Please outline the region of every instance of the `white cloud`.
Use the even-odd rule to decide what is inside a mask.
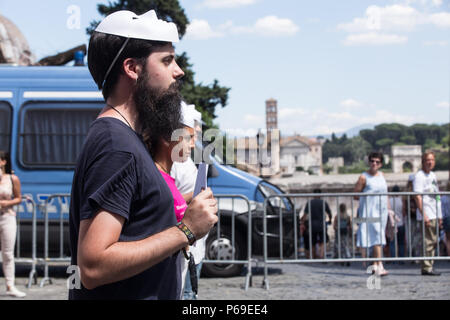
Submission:
[[[224,34],[220,32],[214,31],[206,20],[203,20],[193,19],[189,25],[187,26],[186,35],[186,39],[202,40],[207,39],[222,37],[224,36]]]
[[[247,125],[252,126],[264,124],[265,120],[264,116],[261,115],[247,114],[245,115],[244,116],[244,123]]]
[[[408,125],[424,121],[423,115],[410,116],[403,113],[394,113],[388,110],[378,109],[369,113],[363,110],[338,112],[331,112],[324,109],[316,108],[300,108],[298,109],[280,109],[280,113],[278,125],[282,133],[289,134],[297,132],[303,135],[330,134],[333,132],[342,132],[354,127],[364,124],[371,123],[376,124],[389,122],[396,122]]]
[[[369,112],[365,110],[345,111],[343,112],[339,111],[331,112],[323,108],[280,108],[278,115],[278,127],[283,135],[293,134],[295,132],[302,135],[307,135],[330,134],[333,132],[343,132],[354,127],[369,123],[375,124],[396,122],[407,125],[411,125],[415,123],[424,123],[426,117],[422,114],[418,114],[413,116],[402,113],[396,113],[386,109],[372,108],[373,111]],[[233,120],[231,124],[222,123],[220,128],[233,136],[255,136],[259,128],[265,130],[265,117],[251,114],[246,114],[241,121]],[[364,106],[370,106],[370,104],[365,103]]]
[[[439,108],[450,109],[450,103],[446,101],[443,101],[438,103],[435,105]]]
[[[427,7],[429,6],[434,7],[439,7],[442,5],[443,1],[444,0],[404,0],[399,2],[403,3],[407,5],[416,4],[418,4]]]
[[[356,100],[349,98],[351,99],[348,99],[341,101],[340,105],[348,109],[359,108],[363,106],[363,103],[360,102]]]
[[[274,16],[268,16],[257,20],[253,28],[256,33],[266,36],[291,36],[295,34],[299,31],[299,27],[295,23],[289,19],[281,18]]]
[[[393,34],[381,34],[374,32],[369,33],[357,34],[348,35],[346,39],[344,40],[344,44],[349,46],[366,45],[383,45],[402,44],[406,43],[409,39],[407,37]]]
[[[235,26],[233,22],[229,20],[213,29],[206,20],[202,20],[194,19],[188,27],[186,34],[187,39],[206,39],[222,37],[229,34],[254,34],[266,37],[286,37],[295,35],[300,29],[292,20],[284,18],[279,18],[275,16],[269,16],[259,19],[251,26]]]
[[[431,23],[437,26],[442,28],[446,28],[450,27],[450,13],[448,12],[440,12],[442,13],[437,13],[430,15],[429,19]]]
[[[220,27],[227,28],[231,33],[236,34],[257,34],[263,36],[269,37],[280,36],[292,36],[296,34],[300,29],[292,20],[284,18],[279,18],[275,16],[267,16],[257,20],[252,26],[234,26],[232,22],[230,21]]]
[[[219,8],[232,8],[250,5],[254,4],[259,0],[205,0],[202,4],[203,6],[216,9]]]
[[[278,112],[278,116],[280,120],[290,119],[294,117],[302,117],[300,116],[308,115],[308,110],[300,108],[280,108]]]
[[[361,18],[355,18],[352,22],[339,24],[338,29],[353,33],[357,32],[360,33],[375,31],[412,31],[424,19],[421,13],[414,8],[402,5],[395,5],[383,7],[373,5],[366,8],[365,17]]]
[[[438,41],[425,41],[423,44],[426,46],[446,46],[448,45],[448,41],[442,40]]]
[[[418,26],[425,25],[432,25],[442,28],[450,28],[450,12],[440,12],[430,13],[438,7],[442,5],[442,0],[405,0],[398,4],[390,5],[383,7],[372,5],[367,8],[363,17],[354,18],[351,22],[338,24],[337,29],[349,33],[344,43],[347,45],[382,45],[401,44],[407,42],[407,36],[397,33],[413,32]],[[410,5],[418,3],[427,7],[423,12]]]
[[[376,110],[375,114],[365,117],[360,118],[358,125],[366,123],[385,123],[387,122],[392,123],[396,122],[397,123],[401,123],[406,125],[410,125],[418,122],[423,121],[423,118],[419,116],[411,116],[403,114],[395,114],[387,110]]]

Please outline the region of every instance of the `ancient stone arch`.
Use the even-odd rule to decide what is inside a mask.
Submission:
[[[394,173],[403,173],[403,165],[407,162],[412,163],[412,172],[417,172],[421,167],[421,163],[422,151],[420,145],[405,145],[401,146],[392,146],[391,152],[392,156],[392,169]]]

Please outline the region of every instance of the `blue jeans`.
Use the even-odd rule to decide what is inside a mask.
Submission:
[[[183,296],[183,300],[197,300],[197,296],[192,290],[189,269],[186,274],[185,284]],[[196,265],[197,280],[198,278],[199,280],[201,271],[202,266],[202,262]]]

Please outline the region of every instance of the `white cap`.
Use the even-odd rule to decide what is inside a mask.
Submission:
[[[195,121],[197,121],[201,122],[201,113],[196,110],[195,109],[195,105],[191,104],[192,105],[187,105],[183,100],[181,103],[181,123],[186,126],[192,128],[196,127],[195,126]]]
[[[177,28],[174,23],[158,19],[155,11],[151,10],[139,16],[132,12],[126,10],[122,10],[113,13],[104,18],[94,31],[130,38],[149,40],[171,42],[179,42],[179,37]]]

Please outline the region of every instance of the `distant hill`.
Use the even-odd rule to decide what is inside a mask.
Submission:
[[[339,132],[335,133],[336,137],[340,138],[341,137],[345,134],[346,134],[348,138],[355,137],[353,136],[358,136],[360,131],[366,129],[374,129],[375,125],[376,124],[363,124],[349,129],[344,132]],[[329,139],[331,138],[331,134],[325,134],[327,135],[322,134],[318,134],[310,137],[315,137],[313,138],[320,136],[324,137],[325,139]]]

